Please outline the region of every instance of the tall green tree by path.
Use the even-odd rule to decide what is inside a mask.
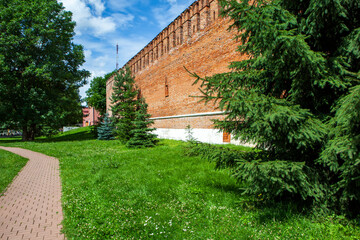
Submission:
[[[93,107],[97,110],[98,110],[101,116],[105,116],[106,110],[106,84],[107,80],[116,72],[112,72],[107,74],[103,77],[97,77],[92,80],[90,84],[90,88],[86,91],[87,96],[86,101],[88,105]]]
[[[232,167],[235,176],[240,180],[248,183],[247,193],[255,196],[261,194],[268,198],[300,196],[304,199],[310,199],[330,203],[334,206],[360,213],[360,197],[358,189],[360,185],[359,156],[359,129],[360,29],[360,2],[343,0],[276,0],[270,1],[264,0],[250,1],[220,0],[224,16],[230,17],[233,21],[231,28],[238,31],[237,38],[241,41],[238,51],[249,56],[248,60],[230,63],[231,72],[203,78],[195,75],[202,84],[202,101],[218,100],[220,109],[229,113],[224,121],[216,121],[217,127],[233,134],[240,139],[253,142],[261,152],[245,154],[235,161],[222,162],[223,167]]]
[[[134,78],[132,77],[130,69],[126,67],[126,70],[122,69],[115,74],[113,92],[111,99],[112,107],[111,106],[112,116],[112,121],[115,127],[115,134],[120,141],[125,144],[133,135],[131,131],[135,128],[134,124],[135,116],[136,109],[138,101],[137,97],[139,93],[136,88]]]
[[[85,80],[89,75],[89,71],[79,69],[84,62],[83,46],[73,44],[75,23],[71,19],[71,13],[64,10],[63,6],[55,0],[44,1],[40,0],[31,0],[27,1],[17,0],[0,0],[0,122],[9,123],[23,130],[23,140],[33,140],[37,128],[42,125],[59,127],[64,124],[77,122],[82,119],[74,119],[74,116],[81,117],[80,99],[78,89],[85,84]]]

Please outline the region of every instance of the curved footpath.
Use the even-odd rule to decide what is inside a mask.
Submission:
[[[21,156],[29,159],[26,165],[15,178],[4,194],[0,198],[0,240],[28,239],[33,240],[41,239],[46,240],[55,239],[65,239],[64,235],[60,233],[61,229],[61,222],[63,218],[61,203],[61,183],[59,173],[59,163],[58,159],[35,152],[19,148],[3,147],[0,146],[0,149],[12,152]]]

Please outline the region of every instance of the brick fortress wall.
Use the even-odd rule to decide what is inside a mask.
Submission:
[[[161,137],[177,139],[184,139],[186,125],[190,125],[196,133],[203,135],[207,131],[210,135],[206,137],[211,142],[218,143],[223,142],[223,135],[214,131],[211,119],[219,119],[224,118],[214,104],[198,103],[198,98],[189,97],[200,95],[199,85],[192,85],[195,79],[184,68],[201,76],[208,76],[229,71],[228,66],[230,62],[243,60],[247,56],[241,56],[236,50],[239,43],[234,40],[234,31],[227,31],[230,24],[229,20],[219,17],[220,8],[216,0],[197,0],[160,33],[154,39],[129,61],[125,65],[129,67],[134,75],[136,83],[149,106],[148,110],[155,122],[153,127],[157,128],[157,134]],[[107,81],[107,109],[111,116],[110,103],[110,97],[112,93],[113,77]]]

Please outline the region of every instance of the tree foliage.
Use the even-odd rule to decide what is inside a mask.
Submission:
[[[107,74],[103,77],[96,77],[92,80],[90,84],[90,88],[86,91],[87,96],[86,101],[88,105],[93,107],[97,110],[98,110],[101,116],[104,116],[106,112],[106,84],[107,80],[116,72],[112,72]]]
[[[83,47],[72,43],[75,23],[71,19],[71,13],[64,10],[63,6],[55,0],[44,1],[38,0],[23,1],[19,0],[0,0],[0,7],[0,121],[11,125],[15,128],[22,128],[24,141],[34,139],[36,129],[44,125],[55,127],[59,127],[64,124],[81,122],[81,108],[78,90],[85,82],[85,78],[89,75],[88,71],[78,69],[84,62]]]
[[[139,93],[136,88],[134,78],[132,77],[130,69],[126,68],[125,70],[123,69],[116,73],[114,80],[114,84],[113,91],[111,99],[112,107],[111,105],[112,117],[112,121],[116,128],[115,132],[117,137],[121,142],[125,144],[133,135],[132,131],[135,127],[134,122],[136,115],[136,107],[138,103],[137,97]]]
[[[111,99],[112,107],[111,106],[112,114],[112,120],[115,126],[115,134],[121,142],[131,148],[153,147],[157,143],[156,136],[151,133],[154,129],[148,127],[154,122],[150,120],[150,115],[147,111],[147,105],[144,98],[141,95],[140,90],[137,89],[134,78],[132,76],[130,69],[127,67],[121,70],[115,74],[113,92]]]
[[[247,60],[230,63],[231,72],[202,78],[194,74],[197,78],[196,82],[201,81],[202,100],[206,102],[214,100],[218,102],[220,109],[228,113],[224,121],[214,121],[217,127],[233,134],[239,139],[255,143],[262,154],[254,153],[238,159],[238,164],[230,166],[239,180],[249,183],[248,194],[269,194],[269,198],[280,197],[285,195],[295,197],[300,194],[304,199],[312,199],[331,202],[345,208],[353,204],[360,206],[360,198],[356,189],[359,185],[359,121],[360,37],[360,2],[343,0],[295,0],[291,1],[279,0],[268,1],[264,0],[250,1],[220,0],[223,15],[231,18],[233,22],[231,28],[237,31],[237,38],[241,43],[237,50],[242,54],[249,56]],[[293,181],[293,176],[297,176],[301,184],[294,185],[295,189],[283,187]],[[258,182],[263,180],[262,184],[276,187],[275,191],[268,191]],[[313,185],[318,191],[302,191]],[[323,199],[327,192],[332,192],[330,199]],[[276,184],[280,178],[283,184]]]
[[[328,126],[330,130],[328,135],[328,139],[319,159],[318,162],[326,166],[331,171],[330,180],[332,193],[340,202],[340,206],[342,210],[351,209],[355,212],[360,212],[360,194],[359,190],[360,184],[360,84],[350,89],[349,93],[340,98],[338,102],[333,109],[334,117],[330,119]]]
[[[157,141],[156,139],[156,135],[151,133],[154,129],[149,127],[153,122],[154,121],[150,120],[151,115],[147,112],[147,105],[144,98],[142,97],[138,100],[137,109],[133,123],[134,123],[134,128],[131,132],[131,136],[132,136],[127,143],[126,142],[127,147],[134,148],[153,147],[155,146]]]
[[[109,119],[108,114],[105,114],[103,120],[100,124],[100,125],[97,129],[97,135],[98,135],[97,139],[100,140],[113,140],[114,138],[113,136],[114,128],[112,125],[110,118]]]

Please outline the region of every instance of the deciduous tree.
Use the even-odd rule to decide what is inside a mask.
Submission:
[[[55,0],[44,1],[40,0],[31,0],[27,1],[17,0],[0,0],[0,122],[10,122],[23,130],[23,140],[33,140],[37,128],[42,125],[55,126],[59,127],[63,124],[81,121],[81,119],[73,119],[73,116],[80,116],[81,110],[78,89],[85,83],[85,79],[89,76],[89,71],[79,69],[84,62],[83,47],[73,43],[75,23],[71,19],[71,13],[64,10],[63,6]]]
[[[88,105],[93,107],[97,110],[98,110],[101,116],[104,116],[106,112],[106,84],[107,80],[116,72],[112,72],[107,74],[103,77],[96,77],[92,80],[90,84],[90,88],[86,91],[87,97],[86,96],[86,101]]]

